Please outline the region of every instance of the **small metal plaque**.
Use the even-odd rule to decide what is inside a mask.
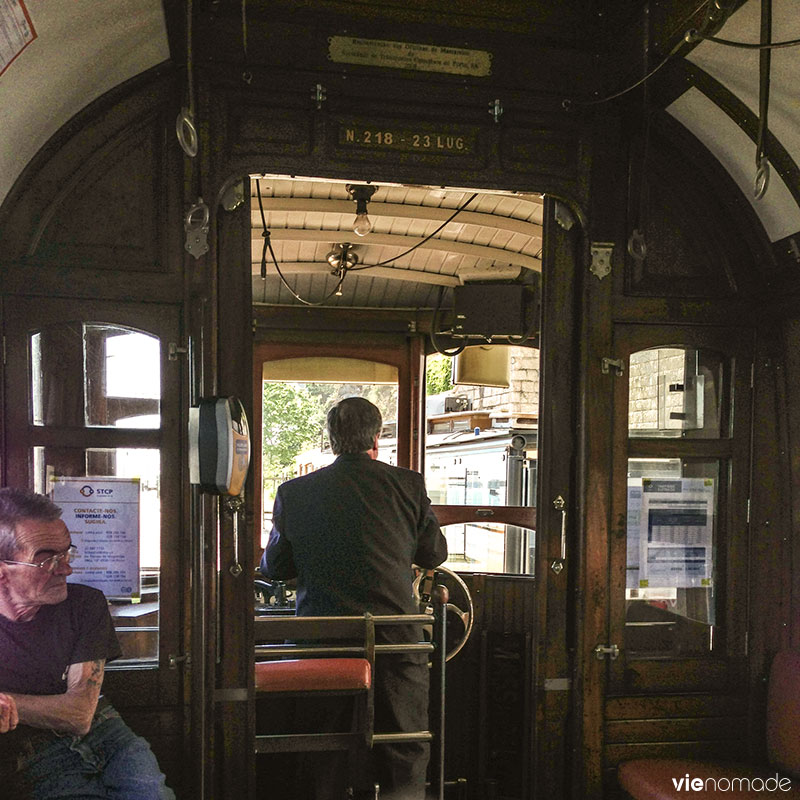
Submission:
[[[476,133],[474,129],[435,128],[426,126],[405,127],[378,124],[372,125],[357,124],[349,125],[339,125],[338,144],[362,148],[388,150],[397,150],[409,152],[427,152],[452,155],[467,155],[475,152]]]
[[[337,63],[352,64],[430,72],[434,72],[483,77],[490,75],[492,54],[487,51],[455,48],[429,44],[370,39],[342,36],[331,36],[329,40],[329,59]]]

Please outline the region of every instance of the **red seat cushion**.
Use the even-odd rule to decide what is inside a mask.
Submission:
[[[654,758],[627,761],[619,765],[618,776],[620,785],[634,800],[683,800],[695,796],[704,800],[762,800],[767,797],[800,798],[800,788],[787,776],[778,774],[775,769],[759,770],[733,763]],[[690,782],[699,779],[704,783],[701,789],[686,785],[687,774]]]
[[[354,658],[316,658],[305,659],[259,662],[255,663],[255,687],[257,692],[299,692],[368,690],[371,684],[371,675],[370,664],[366,659]]]
[[[800,653],[793,651],[781,651],[775,657],[772,664],[769,682],[767,717],[767,746],[769,762],[782,771],[800,780]]]

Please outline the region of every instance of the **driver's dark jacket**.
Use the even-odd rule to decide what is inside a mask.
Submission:
[[[259,568],[265,577],[272,580],[297,578],[296,614],[306,616],[417,613],[412,594],[412,564],[433,569],[447,558],[447,546],[419,473],[371,459],[368,454],[341,454],[331,465],[280,485],[273,510],[273,528]],[[408,641],[409,631],[386,626],[378,635],[383,641]]]

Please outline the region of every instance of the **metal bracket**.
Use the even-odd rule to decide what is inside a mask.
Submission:
[[[209,230],[209,218],[210,214],[208,206],[204,203],[202,197],[198,197],[198,202],[189,209],[184,219],[184,226],[186,234],[185,249],[196,259],[208,252],[209,248],[207,241],[207,237]],[[198,213],[202,214],[199,220],[193,219]]]
[[[188,347],[179,346],[176,342],[169,342],[168,347],[168,361],[178,361],[178,355],[186,355],[188,352]]]
[[[191,664],[191,656],[187,654],[182,655],[178,655],[170,654],[168,657],[168,664],[170,669],[176,669],[181,664],[185,664],[188,668]]]
[[[615,644],[608,645],[598,644],[593,651],[597,660],[603,660],[608,657],[612,660],[616,660],[619,656],[620,652],[619,647]]]
[[[615,359],[607,357],[603,357],[601,360],[601,370],[603,374],[610,374],[613,370],[613,374],[617,377],[621,377],[624,373],[624,363],[622,359]]]
[[[310,98],[315,101],[316,108],[319,110],[322,108],[322,104],[327,100],[327,96],[326,89],[322,84],[317,83],[313,92]]]
[[[502,104],[499,98],[489,102],[489,112],[493,117],[494,123],[499,123],[500,117],[503,115],[504,111]]]
[[[590,272],[596,276],[600,281],[611,272],[611,257],[615,243],[603,242],[592,242],[590,247],[591,259]]]

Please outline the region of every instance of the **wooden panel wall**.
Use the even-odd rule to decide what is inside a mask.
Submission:
[[[159,303],[178,319],[183,319],[185,293],[182,212],[182,156],[172,130],[179,99],[170,69],[159,67],[96,100],[54,135],[26,168],[0,209],[0,294],[12,305],[16,296],[60,297],[66,309],[73,302],[76,320],[89,300],[112,300],[123,315],[128,301]],[[192,754],[185,734],[188,724],[188,696],[183,696],[182,666],[173,672],[167,665],[166,654],[158,670],[107,670],[104,690],[132,728],[147,738],[178,797],[194,796],[196,772],[185,767]],[[164,498],[165,530],[172,559],[167,577],[173,584],[179,580],[180,606],[172,610],[166,624],[181,644],[190,645],[190,621],[184,612],[190,592],[187,530],[182,510],[186,508],[180,446],[174,446],[162,462],[178,492]],[[163,421],[173,431],[185,431],[187,399],[184,395],[184,361],[165,382],[172,407],[180,410]],[[169,684],[171,700],[165,702],[163,687]]]
[[[534,578],[527,576],[462,575],[472,592],[476,608],[475,626],[467,646],[447,664],[447,701],[446,780],[466,779],[470,800],[488,797],[518,798],[528,797],[534,778],[533,772],[534,650],[536,623],[534,612]],[[463,608],[457,588],[451,587],[451,601]]]

